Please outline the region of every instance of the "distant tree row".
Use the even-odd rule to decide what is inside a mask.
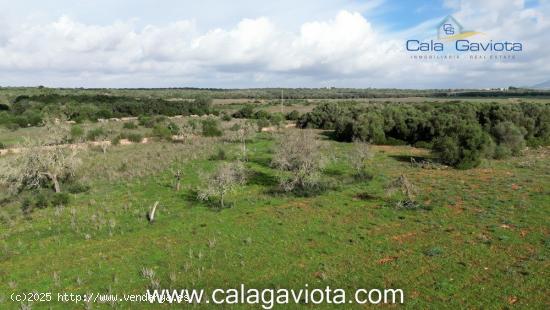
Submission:
[[[98,95],[69,95],[48,94],[33,96],[18,96],[10,106],[5,105],[0,111],[0,124],[10,127],[20,127],[35,126],[41,124],[46,115],[64,115],[70,120],[79,122],[86,120],[95,121],[99,119],[146,115],[161,115],[172,116],[176,115],[207,114],[211,112],[211,98],[200,96],[192,100],[169,101],[160,99],[137,98],[116,96]]]
[[[427,89],[423,90],[407,89],[346,88],[327,87],[323,88],[261,88],[239,89],[195,88],[136,88],[130,89],[70,88],[22,87],[0,87],[0,99],[5,98],[13,99],[22,95],[30,95],[34,96],[42,95],[83,96],[94,96],[98,95],[116,97],[161,98],[195,99],[199,95],[219,99],[258,99],[278,101],[282,95],[285,100],[320,99],[392,98],[417,97],[440,97],[444,98],[463,97],[531,97],[550,96],[550,91],[538,90],[510,87],[506,89],[477,90],[467,89]]]
[[[340,141],[352,141],[356,140],[369,141],[376,144],[406,144],[430,148],[439,155],[444,163],[460,168],[469,168],[477,166],[482,158],[502,158],[512,155],[518,155],[526,146],[550,145],[550,104],[538,103],[505,104],[499,103],[422,103],[416,104],[408,103],[374,104],[362,107],[352,103],[326,103],[318,106],[311,112],[303,115],[296,124],[302,128],[333,129],[333,137]]]

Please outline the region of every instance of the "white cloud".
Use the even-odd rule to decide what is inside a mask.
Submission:
[[[454,15],[468,27],[485,32],[492,38],[522,40],[526,50],[514,61],[412,61],[404,51],[404,39],[415,35],[426,36],[425,31],[434,25],[435,19],[396,34],[383,33],[359,12],[343,10],[331,18],[303,23],[296,29],[289,29],[267,16],[243,19],[234,26],[200,31],[196,20],[182,20],[167,24],[139,26],[134,19],[105,25],[86,24],[64,15],[53,22],[16,24],[0,28],[0,77],[4,83],[21,85],[40,84],[55,86],[140,86],[201,86],[220,87],[275,86],[323,86],[330,85],[360,87],[483,87],[503,85],[529,85],[546,78],[550,73],[549,58],[544,48],[550,28],[548,4],[526,9],[522,0],[500,1],[493,0],[481,2],[464,0],[460,1],[446,1],[446,5],[456,10]],[[382,2],[376,1],[368,5],[375,6]]]

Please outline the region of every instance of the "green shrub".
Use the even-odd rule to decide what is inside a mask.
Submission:
[[[224,121],[231,121],[232,119],[231,115],[228,114],[224,112],[221,118],[223,122]]]
[[[14,122],[14,116],[6,111],[0,111],[0,125],[6,126],[6,128],[9,124],[13,124]]]
[[[14,120],[20,127],[38,126],[38,125],[42,124],[43,118],[42,120],[42,116],[39,111],[32,110],[28,110],[19,115],[17,115]]]
[[[233,113],[233,117],[238,118],[252,118],[252,117],[254,113],[254,109],[253,105],[245,105],[244,107],[237,111],[238,112]]]
[[[0,142],[0,149],[6,149],[6,145],[4,143]]]
[[[492,158],[499,159],[504,159],[509,157],[512,156],[512,152],[506,145],[502,144],[495,146]]]
[[[298,127],[303,128],[335,129],[336,124],[338,120],[342,119],[346,114],[350,112],[347,105],[336,104],[332,103],[325,102],[315,107],[314,111],[302,115],[298,121]]]
[[[15,123],[8,123],[6,124],[6,128],[12,131],[14,131],[20,128],[20,127],[17,123],[13,122]]]
[[[168,123],[167,127],[172,135],[178,135],[180,132],[180,127],[175,123],[171,121],[171,122]]]
[[[189,119],[187,122],[188,126],[193,130],[198,130],[202,125],[200,121],[201,120],[195,119]]]
[[[434,143],[434,151],[439,157],[442,162],[448,165],[461,169],[468,169],[478,166],[488,144],[490,144],[490,138],[487,133],[483,132],[480,126],[476,124],[462,123],[447,130],[446,135],[437,138]]]
[[[538,104],[524,102],[520,104],[506,104],[498,102],[485,103],[460,101],[452,104],[435,102],[413,103],[372,104],[360,106],[343,102],[318,104],[312,111],[301,116],[296,125],[303,128],[334,129],[333,138],[340,141],[351,141],[358,139],[377,144],[407,144],[433,148],[443,156],[444,161],[455,166],[467,167],[476,165],[481,157],[491,158],[495,157],[500,158],[512,155],[518,155],[525,146],[550,145],[550,104]],[[467,138],[464,134],[455,132],[462,123],[478,127],[484,134]],[[467,134],[479,134],[480,130],[468,130]],[[484,140],[478,146],[474,145],[478,139]],[[461,147],[453,147],[453,143],[462,143]],[[444,151],[443,145],[449,146]]]
[[[285,118],[288,120],[295,121],[299,119],[300,117],[300,113],[296,110],[294,110],[286,114]]]
[[[264,128],[270,127],[271,124],[269,120],[267,119],[265,119],[261,118],[263,119],[258,119],[256,122],[257,128],[258,126],[258,131],[260,131]]]
[[[139,127],[133,122],[126,122],[123,124],[123,128],[126,129],[136,129]]]
[[[525,130],[520,129],[520,128],[509,121],[505,121],[497,124],[492,130],[492,134],[495,138],[499,151],[501,158],[508,153],[505,149],[509,150],[509,155],[513,155],[516,156],[520,154],[522,150],[526,147],[525,139],[524,138]]]
[[[111,140],[111,144],[114,145],[118,145],[120,144],[120,140],[123,138],[122,134],[120,134],[116,136]]]
[[[72,141],[77,141],[83,138],[84,134],[84,130],[81,126],[77,125],[72,125],[70,131],[70,136]]]
[[[168,118],[166,116],[162,115],[157,115],[153,117],[155,124],[162,123],[168,121]]]
[[[95,128],[90,130],[89,130],[86,136],[86,140],[91,141],[95,141],[99,139],[100,137],[105,135],[105,130],[102,128]]]
[[[200,96],[196,96],[192,103],[187,102],[189,114],[203,115],[211,112],[212,99],[208,96],[204,95],[198,95]],[[184,113],[179,113],[182,114]]]
[[[152,128],[154,125],[154,121],[152,117],[144,115],[140,115],[138,118],[138,121],[139,125],[149,128]]]
[[[163,140],[171,140],[172,138],[172,134],[169,128],[163,125],[159,124],[155,125],[152,131],[152,134],[153,136]]]
[[[271,125],[276,126],[280,126],[283,122],[285,119],[284,115],[281,113],[274,113],[272,114],[271,115],[269,119],[271,124]]]
[[[218,148],[217,152],[209,158],[211,159],[209,160],[227,160],[228,157],[226,152],[225,149],[222,148]]]
[[[423,141],[419,141],[414,144],[414,147],[419,148],[431,149],[433,147],[433,143],[431,142]]]
[[[71,183],[65,186],[67,192],[74,194],[82,193],[86,192],[90,190],[90,186],[85,184],[79,183]]]
[[[68,204],[70,200],[70,196],[66,193],[53,193],[53,195],[51,201],[51,205],[53,206],[66,205]]]
[[[49,207],[53,207],[63,205],[67,205],[70,201],[70,196],[66,193],[55,193],[51,191],[47,190],[40,190],[36,192],[29,193],[24,197],[21,203],[21,208],[23,212],[27,214],[30,213],[36,209],[43,209]]]
[[[232,125],[229,129],[231,131],[236,131],[240,130],[242,126],[238,123],[236,123]]]
[[[197,98],[193,101],[170,101],[161,99],[149,98],[137,98],[130,96],[102,95],[80,94],[65,95],[52,93],[29,96],[24,95],[15,98],[10,112],[19,115],[29,110],[35,110],[40,114],[47,109],[51,110],[65,111],[69,111],[68,117],[71,119],[90,119],[146,115],[165,115],[170,116],[177,115],[202,114],[209,113],[210,109],[211,99],[205,97]]]
[[[213,137],[222,136],[223,134],[222,130],[220,129],[220,125],[218,121],[213,118],[209,118],[202,121],[202,135],[206,137]]]
[[[393,142],[399,145],[404,143],[397,142],[395,138],[386,138],[384,131],[383,120],[381,115],[372,113],[373,114],[367,114],[361,115],[356,119],[345,117],[335,120],[334,128],[335,126],[334,136],[336,140],[350,142],[355,140],[366,141],[376,144],[392,143]]]
[[[130,141],[136,143],[141,143],[143,139],[143,135],[138,133],[128,133],[127,135],[126,133],[126,138]]]
[[[264,110],[260,110],[256,112],[255,112],[253,116],[253,118],[258,119],[271,119],[271,114],[268,112]]]
[[[385,144],[390,145],[396,146],[407,145],[407,142],[402,140],[391,137],[387,137],[385,141]]]
[[[101,118],[102,119],[108,119],[113,117],[113,113],[112,111],[107,109],[108,108],[102,108],[104,109],[99,109],[94,113],[89,115],[88,118],[89,119],[93,121],[96,121]]]

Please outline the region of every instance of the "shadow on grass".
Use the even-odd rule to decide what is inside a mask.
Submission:
[[[248,181],[247,183],[251,185],[259,185],[263,186],[272,187],[277,186],[278,182],[277,178],[274,176],[261,171],[252,171],[249,176]]]
[[[322,138],[322,140],[335,140],[334,135],[334,131],[330,130],[325,130],[319,133],[319,134]]]
[[[337,168],[326,168],[328,169],[324,169],[323,174],[326,174],[324,175],[335,177],[335,176],[340,177],[345,175],[345,173],[341,170],[343,169]]]
[[[302,198],[307,197],[313,197],[318,196],[324,194],[329,191],[336,191],[341,189],[342,184],[332,179],[327,179],[322,181],[316,185],[305,188],[297,187],[292,190],[288,191],[284,190],[277,182],[275,185],[268,188],[264,191],[264,194],[277,196],[298,197]]]
[[[371,194],[366,192],[362,192],[364,193],[361,193],[354,195],[354,198],[361,200],[365,200],[366,201],[370,200],[383,199],[383,197],[373,194]]]
[[[390,155],[389,157],[401,162],[411,163],[411,159],[415,159],[413,160],[417,162],[428,161],[433,161],[433,158],[424,156],[420,156],[402,155]]]
[[[271,168],[271,158],[269,157],[251,157],[253,158],[249,158],[248,161],[267,168]]]
[[[188,202],[194,206],[198,206],[205,207],[214,212],[219,212],[225,209],[233,207],[233,203],[229,202],[225,203],[225,208],[221,208],[219,199],[213,199],[205,201],[198,199],[198,190],[190,190],[182,193],[181,197],[187,202]]]

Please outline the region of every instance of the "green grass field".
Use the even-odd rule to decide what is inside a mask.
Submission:
[[[324,140],[330,162],[322,175],[328,189],[316,195],[306,197],[277,193],[276,172],[270,165],[274,144],[273,134],[261,133],[249,145],[249,181],[226,199],[233,207],[221,210],[196,200],[194,192],[199,183],[200,172],[212,170],[221,161],[208,159],[219,148],[225,149],[231,158],[240,146],[210,138],[198,138],[189,144],[158,142],[141,145],[112,146],[106,154],[88,150],[81,174],[91,187],[91,191],[72,195],[70,206],[38,210],[26,216],[22,214],[18,203],[9,203],[0,209],[0,309],[18,309],[21,305],[10,300],[12,292],[52,292],[142,294],[152,284],[143,274],[143,269],[152,269],[162,288],[232,288],[242,284],[256,288],[311,288],[328,286],[352,291],[357,288],[402,288],[405,293],[405,309],[483,309],[490,305],[495,309],[515,308],[542,309],[549,307],[550,265],[550,172],[548,148],[528,150],[524,156],[500,161],[485,161],[480,167],[465,171],[450,169],[424,169],[410,165],[410,157],[430,157],[429,151],[405,146],[373,146],[374,156],[369,163],[370,181],[356,181],[346,159],[350,144]],[[385,193],[386,185],[401,174],[406,175],[418,188],[421,208],[413,210],[399,209]],[[33,303],[33,309],[83,309],[85,304]],[[93,304],[93,308],[142,309],[152,305],[135,303]],[[155,223],[148,223],[145,215],[156,200],[160,202]],[[173,172],[179,168],[183,173],[181,192],[175,192]],[[343,309],[363,306],[344,304]],[[274,308],[298,308],[296,304]],[[237,308],[260,308],[240,304]],[[317,307],[331,309],[335,307],[325,304]]]

